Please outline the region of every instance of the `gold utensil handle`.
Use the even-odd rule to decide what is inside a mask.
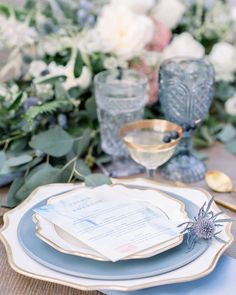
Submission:
[[[216,203],[232,211],[236,213],[236,206],[230,203],[220,200],[215,200]]]

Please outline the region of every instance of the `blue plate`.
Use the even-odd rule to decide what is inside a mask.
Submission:
[[[38,203],[25,213],[19,223],[17,231],[19,241],[25,252],[32,258],[41,264],[51,269],[70,275],[91,279],[114,280],[126,280],[142,278],[154,276],[169,272],[179,268],[193,261],[206,251],[209,246],[208,242],[204,241],[198,242],[192,250],[188,249],[185,241],[180,245],[156,256],[144,259],[130,260],[119,261],[115,263],[111,262],[103,262],[62,253],[49,246],[49,245],[40,240],[35,234],[35,226],[32,220],[33,209],[45,204],[46,200]],[[197,213],[199,209],[196,205],[180,196],[172,193],[167,193],[171,196],[185,203],[186,212],[190,218],[194,217]],[[147,189],[146,187],[133,186],[129,186],[130,188]]]

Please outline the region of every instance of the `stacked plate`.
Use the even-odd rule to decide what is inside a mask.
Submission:
[[[185,237],[180,234],[174,238],[132,255],[114,263],[98,252],[84,244],[79,240],[61,228],[34,212],[34,209],[46,204],[52,204],[78,194],[84,190],[83,186],[74,186],[70,184],[53,184],[38,188],[24,203],[4,216],[5,223],[0,235],[7,249],[10,264],[15,270],[28,276],[62,284],[85,290],[108,289],[128,291],[166,284],[187,281],[202,277],[212,271],[221,255],[233,240],[230,230],[231,224],[224,224],[220,237],[225,240],[225,244],[220,243],[215,240],[198,242],[193,249],[189,250],[185,242]],[[211,198],[207,192],[194,189],[162,186],[144,179],[131,179],[127,180],[112,181],[116,183],[122,183],[122,185],[114,185],[113,189],[118,191],[124,196],[137,202],[144,202],[155,207],[163,218],[181,220],[195,217],[203,203]],[[214,203],[212,209],[215,213],[220,211]]]

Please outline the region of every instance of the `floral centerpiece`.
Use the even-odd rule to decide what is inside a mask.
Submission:
[[[102,165],[111,159],[103,154],[100,146],[99,133],[93,89],[93,76],[104,69],[123,68],[134,68],[146,74],[149,78],[146,117],[153,118],[161,115],[158,103],[158,86],[157,82],[158,68],[163,59],[178,56],[183,56],[200,58],[206,56],[214,66],[216,74],[216,84],[215,97],[210,116],[195,136],[195,145],[202,147],[210,146],[216,139],[223,141],[231,152],[236,153],[236,75],[236,51],[235,44],[236,10],[229,8],[225,1],[179,0],[97,0],[93,1],[83,0],[28,0],[22,10],[5,4],[0,6],[0,46],[7,54],[5,59],[1,61],[0,108],[1,119],[0,128],[0,186],[13,181],[8,198],[8,206],[12,207],[18,204],[37,186],[54,182],[69,182],[82,179],[93,184],[101,180],[102,175],[91,175],[91,167]]]

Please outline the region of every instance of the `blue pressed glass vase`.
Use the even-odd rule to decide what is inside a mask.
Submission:
[[[212,101],[214,84],[214,70],[211,64],[209,64],[205,59],[182,58],[173,58],[164,61],[161,65],[159,75],[159,93],[161,106],[166,119],[182,126],[184,130],[183,138],[180,142],[175,156],[169,161],[161,167],[160,172],[163,176],[174,181],[195,182],[203,179],[206,171],[206,167],[204,163],[191,154],[191,144],[190,137],[192,132],[203,120],[207,118]]]

